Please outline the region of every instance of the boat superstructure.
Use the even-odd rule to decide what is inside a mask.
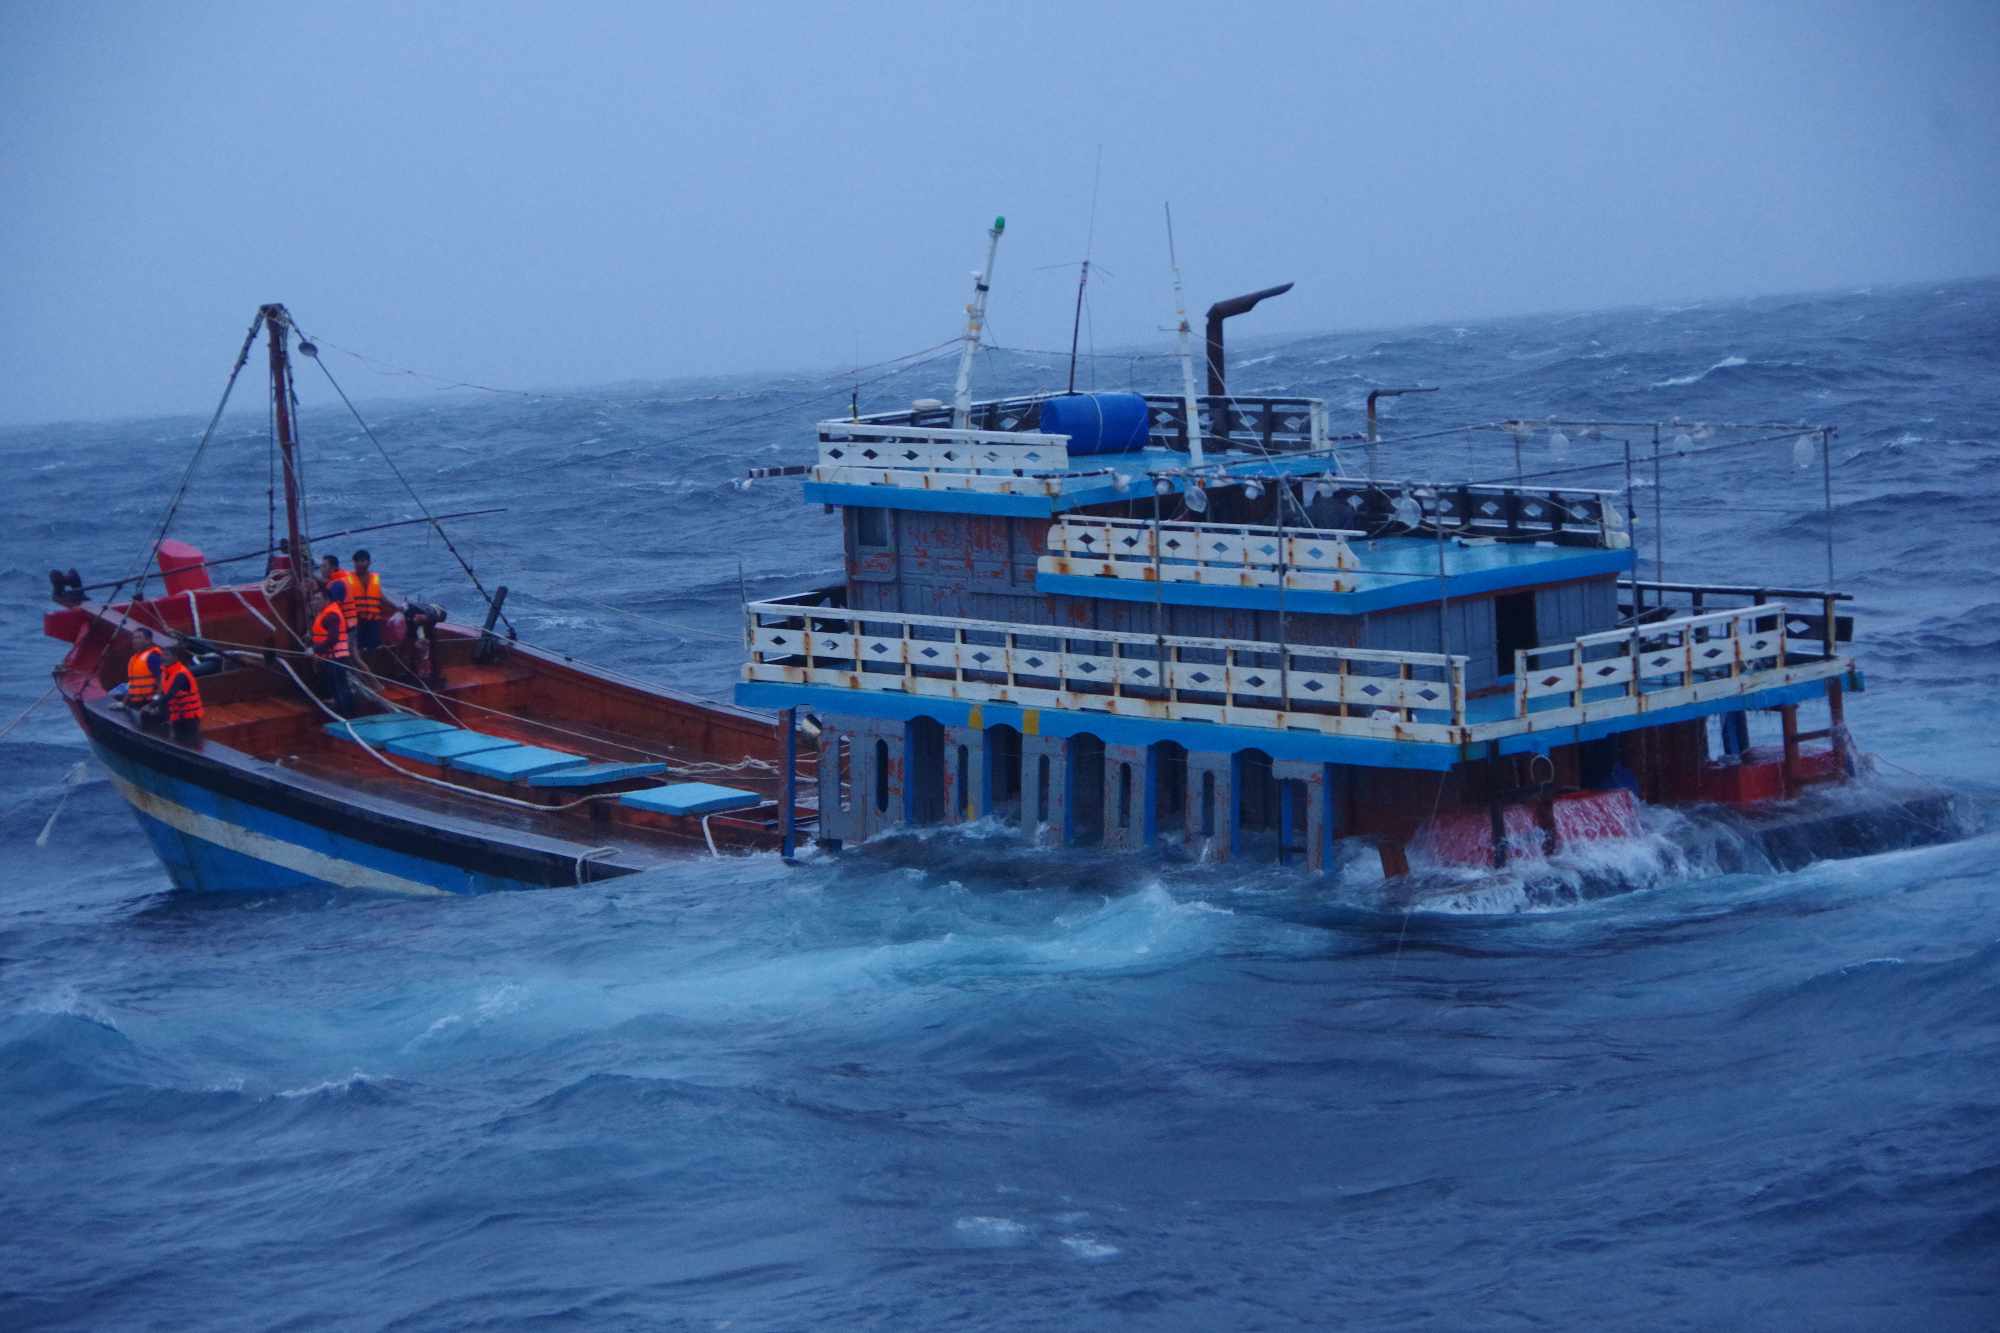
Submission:
[[[1853,626],[1835,590],[1676,584],[1638,578],[1630,492],[1516,481],[1418,482],[1382,476],[1372,394],[1366,432],[1333,438],[1323,401],[1227,392],[1219,323],[1280,287],[1211,310],[1208,393],[1066,393],[1013,397],[952,410],[939,403],[821,423],[803,499],[840,510],[846,578],[837,585],[747,605],[740,704],[812,717],[818,729],[819,839],[834,848],[902,827],[997,818],[1058,844],[1128,847],[1174,842],[1207,859],[1252,856],[1331,869],[1343,839],[1366,839],[1390,875],[1405,871],[1413,842],[1458,863],[1491,864],[1633,829],[1639,803],[1769,805],[1855,771],[1842,710],[1863,679],[1848,649]],[[1824,450],[1831,427],[1762,424],[1703,431],[1703,448],[1800,437]],[[1500,439],[1532,429],[1673,437],[1673,423],[1511,423],[1481,423]],[[1775,718],[1776,744],[1752,745],[1750,718]],[[1341,451],[1368,461],[1361,476],[1341,467]]]

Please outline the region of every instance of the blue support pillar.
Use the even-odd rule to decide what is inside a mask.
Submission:
[[[1232,752],[1229,761],[1229,790],[1227,794],[1227,807],[1223,823],[1227,830],[1227,845],[1232,856],[1242,847],[1242,802],[1244,790],[1244,758],[1241,752]]]
[[[1142,835],[1144,846],[1153,846],[1157,844],[1159,835],[1158,822],[1158,808],[1161,777],[1159,747],[1155,745],[1148,745],[1144,751],[1144,759],[1142,793],[1143,814],[1142,819]]]
[[[1319,855],[1317,869],[1328,875],[1336,874],[1338,869],[1337,840],[1340,836],[1339,819],[1343,804],[1345,775],[1341,765],[1326,763],[1324,768],[1319,801],[1321,813],[1319,835],[1314,841]]]
[[[1292,780],[1279,780],[1275,784],[1279,808],[1279,831],[1278,864],[1284,865],[1289,863],[1295,823],[1295,806],[1293,784]]]

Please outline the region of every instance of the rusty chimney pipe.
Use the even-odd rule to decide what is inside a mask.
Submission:
[[[1287,283],[1217,302],[1208,309],[1206,324],[1206,351],[1208,367],[1208,393],[1212,398],[1226,395],[1224,338],[1222,325],[1224,320],[1247,312],[1263,300],[1283,294],[1292,289],[1294,282]]]

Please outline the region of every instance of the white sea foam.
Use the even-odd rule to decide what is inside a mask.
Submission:
[[[1684,386],[1696,383],[1715,371],[1739,367],[1749,364],[1747,359],[1732,355],[1724,358],[1704,370],[1697,373],[1654,381],[1651,387],[1659,388]]]
[[[990,1245],[1015,1245],[1023,1243],[1028,1238],[1029,1228],[1024,1224],[1011,1218],[979,1215],[958,1218],[953,1227],[960,1236],[974,1243]]]
[[[1062,1236],[1061,1244],[1078,1258],[1093,1262],[1107,1260],[1121,1254],[1119,1248],[1087,1235]]]
[[[329,1080],[298,1088],[278,1090],[276,1096],[290,1100],[294,1100],[325,1095],[334,1096],[346,1094],[358,1088],[379,1083],[380,1079],[357,1069],[345,1078]]]

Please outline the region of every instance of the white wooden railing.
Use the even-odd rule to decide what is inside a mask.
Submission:
[[[1360,564],[1345,538],[1364,535],[1357,532],[1181,522],[1071,515],[1052,523],[1048,537],[1049,554],[1039,559],[1041,573],[1191,583],[1235,587],[1274,587],[1344,593],[1355,587],[1351,574]]]
[[[1069,472],[1068,436],[849,422],[823,422],[819,428],[819,462],[812,475],[817,481],[1007,492],[1040,489]]]
[[[1589,713],[1604,715],[1670,706],[1764,687],[1789,671],[1800,678],[1834,673],[1817,667],[1845,668],[1840,660],[1809,655],[1805,663],[1789,663],[1785,607],[1764,605],[1684,617],[1583,636],[1573,641],[1518,651],[1515,663],[1515,718],[1562,726]]]
[[[1448,743],[1464,739],[1466,657],[1141,634],[760,602],[747,605],[745,679],[1110,713],[1130,716]]]

